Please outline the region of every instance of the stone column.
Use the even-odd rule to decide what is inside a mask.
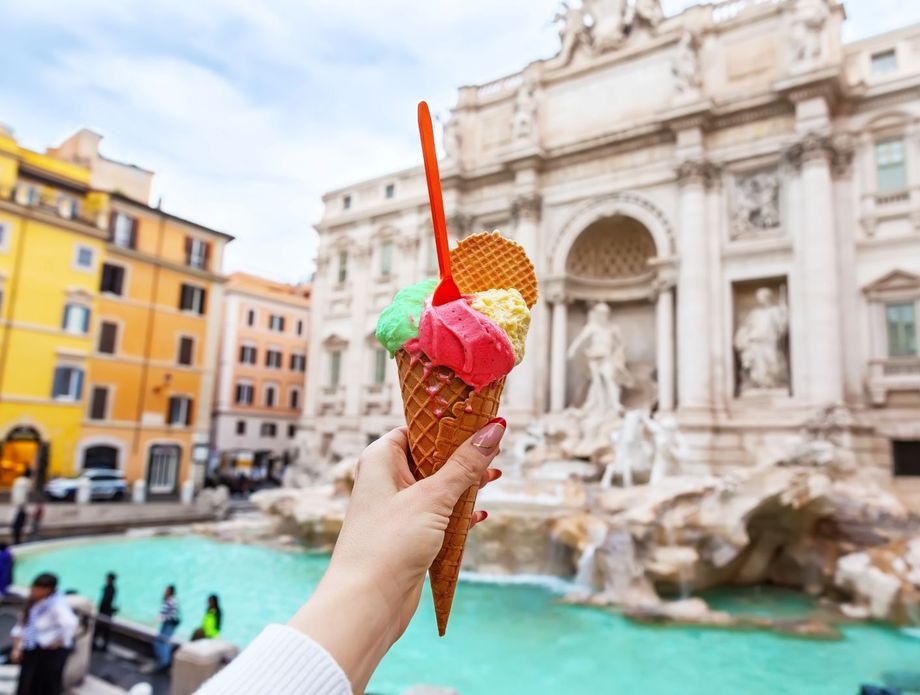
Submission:
[[[539,360],[540,346],[545,344],[545,327],[541,321],[542,315],[537,311],[533,311],[525,348],[526,359],[513,370],[509,377],[507,386],[509,413],[512,417],[524,418],[540,412],[538,405],[538,379],[540,367]],[[514,200],[512,207],[512,236],[525,250],[530,258],[536,263],[538,256],[538,229],[542,204],[542,200],[538,194],[522,195]]]
[[[351,306],[352,328],[346,358],[343,362],[340,375],[340,383],[345,385],[345,404],[344,413],[347,417],[360,415],[360,404],[362,391],[367,379],[368,373],[366,355],[367,337],[366,333],[367,325],[366,317],[372,271],[370,267],[371,246],[368,242],[351,247],[348,272],[352,288],[352,302]]]
[[[715,168],[705,160],[690,160],[681,164],[677,171],[680,186],[679,201],[679,228],[678,241],[679,271],[677,293],[677,342],[679,351],[677,365],[678,387],[678,399],[681,409],[708,409],[711,404],[711,376],[710,372],[711,334],[709,323],[709,246],[706,234],[706,217],[705,190]]]
[[[805,203],[802,210],[802,225],[794,237],[796,255],[800,262],[803,307],[791,307],[792,311],[804,311],[807,339],[803,344],[807,353],[803,356],[792,355],[792,360],[804,358],[807,368],[809,402],[814,405],[837,404],[843,401],[843,357],[840,306],[837,239],[835,231],[831,163],[836,151],[829,136],[808,133],[786,152],[789,161],[798,172],[802,199]]]
[[[551,302],[551,344],[550,385],[550,412],[557,412],[563,410],[565,406],[566,390],[566,353],[568,345],[567,334],[567,303],[565,297],[560,294],[556,294],[548,300]]]
[[[674,392],[674,308],[673,289],[670,284],[663,284],[659,289],[656,304],[656,367],[657,373],[659,410],[663,412],[673,411],[675,405]]]

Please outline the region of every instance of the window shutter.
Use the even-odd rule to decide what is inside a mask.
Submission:
[[[91,403],[90,418],[94,420],[101,420],[105,419],[108,393],[108,389],[101,387],[94,387],[92,391]]]
[[[110,211],[108,223],[108,229],[111,239],[113,239],[118,215],[117,211]]]
[[[89,331],[90,313],[89,309],[83,307],[82,312],[82,329],[83,333],[87,333]]]
[[[179,309],[184,310],[189,309],[191,304],[189,300],[190,286],[183,284],[180,290],[180,296]]]
[[[204,242],[203,261],[203,269],[206,270],[210,268],[210,264],[211,242]]]
[[[282,333],[285,329],[285,318],[286,317],[282,316],[280,318],[280,322],[279,326],[281,327],[279,329]]]
[[[199,314],[203,315],[206,313],[207,297],[207,292],[204,288],[200,289],[201,295],[201,300]]]
[[[57,397],[62,395],[65,393],[66,381],[66,375],[65,368],[61,367],[57,367],[54,371],[52,393],[52,397]]]
[[[193,241],[191,237],[187,236],[185,238],[185,261],[186,265],[191,265],[192,254],[193,246]]]
[[[185,425],[189,427],[192,423],[193,418],[192,414],[194,402],[191,398],[186,400],[187,403]]]
[[[69,317],[70,313],[73,308],[72,305],[65,305],[64,310],[62,323],[61,327],[64,329],[67,329],[69,322]]]
[[[82,370],[78,369],[72,369],[75,380],[75,390],[73,395],[76,400],[80,400],[82,395],[82,391],[83,381],[84,375]]]
[[[130,242],[130,248],[136,250],[137,246],[138,220],[139,219],[131,217],[131,221]]]
[[[193,361],[193,352],[194,344],[192,338],[182,337],[180,338],[179,355],[179,363],[183,365],[191,365]]]

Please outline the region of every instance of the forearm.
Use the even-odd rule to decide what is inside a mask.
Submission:
[[[327,574],[315,592],[288,624],[312,639],[329,652],[347,676],[354,692],[362,693],[378,664],[397,638],[395,620],[384,597],[372,585]]]

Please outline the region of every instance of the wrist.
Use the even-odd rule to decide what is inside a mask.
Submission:
[[[341,575],[329,571],[314,593],[289,622],[289,626],[305,634],[321,646],[332,656],[348,678],[355,692],[363,692],[375,668],[398,637],[397,621],[391,613],[390,606],[374,583],[353,576]]]

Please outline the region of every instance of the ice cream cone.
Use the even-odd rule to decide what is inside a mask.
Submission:
[[[411,457],[410,468],[416,480],[433,475],[466,439],[496,416],[505,379],[491,383],[477,393],[448,369],[441,367],[432,368],[426,357],[418,353],[411,355],[405,350],[399,350],[396,355],[406,420],[408,426]],[[456,505],[450,518],[442,547],[429,570],[439,633],[444,636],[457,582],[464,548],[478,489],[475,484],[467,490]]]
[[[448,368],[434,367],[423,353],[399,349],[396,355],[412,460],[409,467],[417,480],[435,473],[464,441],[496,416],[505,379],[500,379],[486,385],[477,392]],[[468,236],[451,253],[454,276],[461,292],[468,294],[493,289],[518,289],[530,308],[537,300],[537,286],[533,266],[520,246],[495,231]],[[475,484],[458,501],[450,518],[442,547],[429,570],[439,634],[445,634],[478,488]]]

